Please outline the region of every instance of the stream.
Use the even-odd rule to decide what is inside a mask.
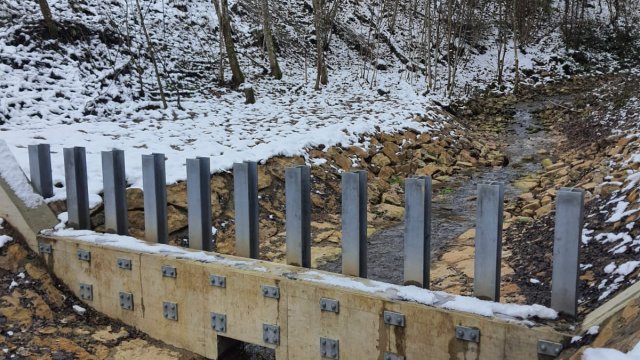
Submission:
[[[453,176],[432,198],[432,230],[431,241],[432,261],[442,252],[443,248],[469,229],[475,226],[476,188],[477,184],[483,182],[499,181],[505,183],[505,204],[513,201],[522,191],[512,185],[514,181],[541,169],[538,150],[550,148],[551,140],[534,113],[547,105],[547,101],[531,101],[517,104],[513,107],[513,119],[507,127],[503,139],[505,146],[502,150],[509,159],[509,165],[502,167],[476,168],[474,171]],[[394,284],[402,284],[403,279],[404,243],[404,222],[376,232],[368,240],[368,278]],[[334,272],[341,272],[341,256],[334,261],[322,265],[318,269]]]
[[[550,148],[552,141],[534,114],[537,111],[546,107],[547,101],[530,101],[517,104],[513,108],[513,119],[507,127],[503,140],[506,145],[502,150],[509,159],[509,164],[503,167],[479,168],[451,177],[450,181],[442,186],[439,192],[434,194],[432,201],[432,241],[431,245],[432,259],[437,258],[446,246],[467,230],[474,227],[475,213],[476,186],[479,182],[500,181],[505,183],[505,199],[506,205],[522,192],[512,185],[518,179],[541,169],[538,150]],[[377,232],[368,239],[368,278],[394,284],[403,284],[403,263],[404,223],[400,223]],[[224,359],[240,359],[267,360],[275,359],[275,352],[270,349],[251,344],[244,344],[236,353]],[[321,265],[318,269],[337,273],[341,272],[341,256],[335,260]]]

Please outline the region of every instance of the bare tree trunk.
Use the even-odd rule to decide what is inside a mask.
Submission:
[[[313,0],[313,8],[314,24],[316,32],[316,75],[315,90],[319,90],[323,71],[325,67],[324,52],[324,46],[323,41],[324,37],[323,10],[323,0]]]
[[[136,6],[141,24],[142,29],[146,39],[147,45],[149,49],[149,54],[151,58],[155,73],[159,92],[163,106],[165,109],[168,107],[162,84],[157,64],[156,57],[153,44],[147,31],[146,26],[144,22],[144,18],[142,13],[139,0],[136,0]]]
[[[396,33],[395,32],[395,26],[397,18],[398,11],[400,0],[395,0],[393,11],[389,26],[389,32],[392,34]]]
[[[519,59],[518,54],[519,38],[519,34],[518,30],[516,13],[517,9],[517,2],[514,0],[512,13],[513,33],[513,37],[514,59],[514,93],[517,93],[519,89],[519,82],[520,78],[519,73]]]
[[[38,0],[39,6],[41,10],[44,20],[45,25],[47,28],[50,36],[55,38],[58,37],[58,29],[56,24],[53,19],[51,11],[49,6],[47,0]]]
[[[275,46],[273,40],[271,27],[270,20],[271,16],[270,14],[268,0],[262,0],[263,26],[263,31],[264,39],[268,54],[270,64],[270,68],[271,74],[274,78],[278,79],[282,79],[282,73],[278,63],[276,53]]]
[[[235,47],[232,36],[231,25],[228,10],[228,4],[227,0],[213,0],[214,5],[219,18],[220,30],[223,36],[225,48],[232,74],[232,82],[235,87],[237,87],[244,82],[245,78],[241,70],[235,49]]]

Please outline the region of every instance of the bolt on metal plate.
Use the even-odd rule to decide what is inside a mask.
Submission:
[[[77,252],[77,256],[79,260],[84,261],[90,262],[91,260],[91,255],[90,251],[79,249]]]
[[[178,320],[178,306],[176,303],[168,302],[163,302],[163,315],[165,319],[176,321]]]
[[[222,276],[214,275],[210,275],[209,279],[209,283],[211,286],[225,288],[226,286],[226,277]]]
[[[221,333],[225,333],[226,331],[226,316],[225,314],[213,313],[212,311],[211,316],[211,326],[214,331]]]
[[[132,265],[131,260],[127,259],[119,258],[117,260],[117,264],[118,268],[126,270],[130,270],[132,269]]]
[[[175,267],[169,266],[162,266],[161,270],[163,277],[177,278],[177,271]]]
[[[274,286],[266,285],[262,285],[261,288],[263,296],[266,297],[270,298],[279,299],[280,295],[279,288]]]
[[[268,344],[277,345],[279,345],[280,339],[279,325],[266,324],[263,324],[263,341]]]
[[[538,353],[544,355],[546,355],[554,357],[558,356],[561,352],[563,348],[563,345],[559,343],[544,340],[540,340],[539,339],[537,349],[538,347]]]
[[[320,307],[321,311],[326,312],[330,312],[339,313],[339,301],[334,299],[325,298],[321,298],[320,301]]]
[[[79,283],[79,295],[82,300],[91,301],[93,300],[93,291],[92,285],[83,283]]]
[[[328,339],[330,338],[320,337],[320,354],[322,358],[335,359],[339,359],[339,341],[335,339]]]
[[[122,309],[129,310],[133,310],[133,294],[131,293],[123,292],[119,292],[119,296],[120,306]]]
[[[390,311],[384,311],[383,316],[385,325],[386,324],[395,326],[404,327],[405,325],[405,318],[404,314],[399,313]]]
[[[39,251],[40,253],[45,254],[51,254],[52,252],[52,245],[47,243],[39,243],[38,245]]]
[[[474,342],[478,343],[480,340],[480,330],[476,328],[467,327],[463,326],[456,326],[455,332],[456,338],[462,340],[467,341]]]
[[[383,359],[386,360],[405,360],[405,358],[404,356],[389,352],[385,352],[384,355]]]

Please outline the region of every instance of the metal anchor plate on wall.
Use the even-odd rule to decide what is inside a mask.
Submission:
[[[161,270],[163,277],[177,278],[177,271],[175,267],[169,266],[162,266]]]
[[[132,265],[131,260],[127,259],[119,258],[117,260],[117,264],[118,268],[126,270],[130,270],[132,269]]]
[[[163,302],[163,315],[165,319],[176,321],[178,320],[178,308],[176,303],[168,302]]]
[[[330,338],[320,337],[320,354],[322,358],[335,359],[339,359],[339,341],[335,339],[328,339]]]
[[[456,326],[455,332],[456,338],[461,340],[475,342],[479,342],[480,338],[480,330],[476,328],[467,327],[463,326]]]
[[[385,352],[384,355],[383,359],[386,360],[405,360],[405,357],[394,353],[389,352]]]
[[[211,322],[212,330],[213,328],[216,332],[225,333],[226,331],[226,315],[224,314],[215,313],[211,313]]]
[[[405,325],[405,318],[404,314],[399,313],[390,311],[384,311],[383,316],[385,324],[402,327],[406,326]]]
[[[225,288],[226,286],[226,278],[223,276],[214,275],[210,275],[209,279],[209,283],[211,286]]]
[[[132,293],[120,292],[119,295],[120,307],[126,310],[133,310],[133,295]]]
[[[47,243],[39,243],[38,246],[39,252],[43,254],[51,254],[52,252],[52,245]]]
[[[79,260],[84,261],[90,262],[91,260],[91,254],[90,252],[85,250],[79,249],[77,252],[77,256]]]
[[[83,283],[80,283],[79,288],[80,288],[79,293],[80,298],[83,300],[91,301],[93,300],[93,296],[92,285]]]
[[[539,342],[538,340],[538,353],[544,355],[555,357],[559,355],[563,348],[563,345],[559,343],[544,340],[540,340]]]
[[[320,300],[320,307],[321,311],[339,313],[339,301],[334,299],[322,298]]]
[[[280,341],[280,339],[279,326],[270,324],[263,324],[263,341],[268,344],[278,345]]]
[[[279,299],[280,295],[279,288],[274,286],[266,285],[262,285],[261,288],[263,296],[266,297],[270,298]]]

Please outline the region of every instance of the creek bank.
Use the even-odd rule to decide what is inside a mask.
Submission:
[[[368,193],[369,203],[368,216],[369,234],[403,220],[404,213],[404,197],[403,182],[405,177],[415,175],[430,175],[433,179],[434,188],[438,193],[450,191],[451,178],[471,173],[476,168],[500,166],[507,160],[493,140],[477,140],[471,132],[459,124],[452,115],[436,108],[440,112],[433,118],[416,117],[416,121],[425,122],[436,131],[421,134],[410,128],[393,134],[379,133],[361,135],[362,143],[367,146],[334,146],[327,148],[307,148],[305,157],[274,157],[258,165],[258,179],[260,215],[260,258],[283,263],[285,252],[285,220],[284,171],[286,167],[304,164],[311,165],[312,239],[312,267],[338,257],[341,250],[341,229],[340,224],[341,202],[341,172],[365,168],[368,172]],[[212,206],[213,224],[217,231],[214,237],[216,251],[226,254],[233,254],[235,245],[235,231],[233,201],[233,178],[230,172],[212,175]],[[186,182],[169,185],[167,190],[170,242],[179,245],[187,245],[187,205]],[[141,189],[128,189],[129,231],[132,236],[144,239],[144,221],[143,194]],[[104,217],[102,206],[92,211],[92,227],[97,231],[103,230]],[[50,205],[57,213],[65,211],[65,203],[59,202]]]

